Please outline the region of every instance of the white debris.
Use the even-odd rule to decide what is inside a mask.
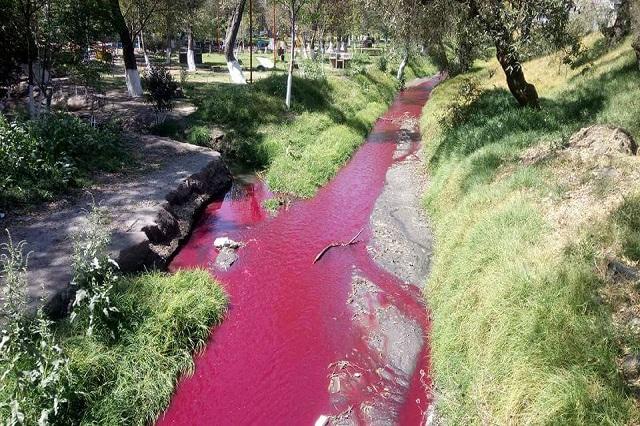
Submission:
[[[240,243],[237,242],[232,240],[227,237],[218,237],[214,242],[214,247],[219,248],[217,249],[228,248],[237,249],[240,247]]]
[[[0,219],[4,219],[5,217],[5,213],[1,213],[0,211]]]
[[[330,419],[329,417],[325,415],[321,415],[317,420],[316,419],[315,426],[327,426],[329,423]]]

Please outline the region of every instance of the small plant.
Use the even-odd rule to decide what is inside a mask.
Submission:
[[[155,125],[163,122],[166,116],[165,113],[172,110],[174,105],[174,100],[177,96],[178,85],[173,78],[169,71],[161,65],[153,65],[147,72],[143,79],[143,83],[146,93],[145,98],[148,103],[152,103],[156,117]]]
[[[443,129],[451,129],[461,124],[467,119],[469,108],[479,98],[482,93],[479,81],[475,78],[466,78],[459,87],[458,91],[446,108],[444,114],[439,118],[438,122]]]
[[[376,58],[376,68],[382,72],[386,72],[388,69],[388,58],[384,55],[382,55]]]
[[[209,146],[211,142],[211,132],[207,126],[194,126],[189,133],[187,139],[189,143],[200,146]]]
[[[69,379],[68,359],[59,345],[55,336],[51,329],[52,322],[47,319],[41,306],[35,318],[30,318],[26,311],[27,265],[29,256],[24,254],[25,241],[14,244],[9,233],[7,243],[0,246],[4,253],[0,254],[0,275],[4,280],[3,302],[4,328],[0,333],[0,415],[8,425],[23,424],[47,425],[59,415],[61,405],[65,403]]]
[[[189,73],[187,69],[183,67],[180,70],[180,86],[183,90],[185,89],[188,82]]]
[[[107,216],[104,210],[94,205],[88,213],[87,218],[88,223],[75,235],[73,243],[74,247],[73,261],[74,277],[71,284],[76,287],[76,294],[70,319],[74,321],[78,316],[86,320],[86,335],[92,335],[95,330],[107,332],[113,338],[118,327],[118,320],[114,316],[119,310],[111,303],[111,292],[118,279],[117,271],[119,267],[115,261],[109,257],[107,249],[110,239]]]
[[[322,80],[326,78],[324,71],[323,63],[321,57],[316,59],[306,59],[301,62],[301,69],[303,77],[308,79],[315,80]]]

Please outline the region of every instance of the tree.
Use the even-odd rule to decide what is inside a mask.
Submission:
[[[631,16],[633,39],[632,45],[635,51],[639,67],[640,69],[640,1],[636,0],[633,0],[631,6],[630,12]]]
[[[246,84],[246,80],[242,72],[242,68],[236,58],[234,53],[237,37],[245,6],[246,0],[237,0],[231,16],[225,39],[225,57],[232,82],[238,84]]]
[[[293,80],[293,75],[295,59],[296,28],[298,16],[302,8],[309,0],[282,0],[282,2],[285,6],[288,12],[290,20],[291,30],[290,62],[289,64],[285,102],[287,109],[290,109],[291,105],[291,101]]]
[[[506,0],[459,0],[458,5],[462,5],[466,8],[469,18],[479,25],[495,46],[497,58],[504,72],[509,89],[519,104],[526,107],[539,108],[539,97],[535,86],[526,80],[522,65],[520,49],[527,45],[532,39],[535,34],[542,35],[559,46],[568,43],[567,28],[569,15],[574,3],[570,0],[535,0],[514,2]]]
[[[126,22],[120,6],[120,0],[107,0],[110,8],[111,20],[114,29],[118,34],[122,43],[123,55],[123,59],[125,67],[125,76],[127,88],[129,95],[133,97],[141,97],[143,93],[140,77],[135,56],[134,46],[131,32]]]

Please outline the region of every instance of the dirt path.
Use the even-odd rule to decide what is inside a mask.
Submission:
[[[119,261],[144,262],[143,256],[147,256],[149,240],[141,228],[155,224],[159,209],[166,203],[167,194],[179,187],[185,179],[215,164],[221,163],[219,154],[213,150],[177,142],[171,139],[152,136],[140,136],[129,142],[139,162],[137,169],[124,173],[98,176],[97,183],[81,193],[64,197],[54,202],[45,205],[28,214],[17,214],[9,212],[6,218],[0,221],[0,230],[8,229],[14,241],[27,240],[27,250],[32,252],[29,259],[29,292],[32,308],[37,303],[43,288],[50,302],[50,308],[55,316],[63,309],[68,297],[69,284],[71,277],[72,234],[86,223],[86,211],[93,203],[106,209],[111,220],[110,230],[113,234],[112,251],[115,258],[128,250],[127,258],[122,257]],[[134,270],[140,265],[123,265],[123,269]],[[6,242],[6,232],[0,234],[0,243]]]

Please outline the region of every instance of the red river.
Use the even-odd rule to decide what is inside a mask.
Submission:
[[[157,423],[164,425],[313,425],[320,415],[334,415],[363,403],[378,378],[363,365],[362,389],[351,389],[344,400],[336,402],[328,392],[330,364],[344,358],[360,365],[372,357],[362,355],[371,350],[363,340],[365,330],[352,323],[353,312],[347,303],[354,271],[383,289],[383,303],[395,305],[408,317],[420,324],[425,336],[429,329],[427,313],[418,288],[406,285],[376,265],[366,249],[371,235],[369,221],[374,205],[384,186],[386,172],[393,165],[395,151],[400,130],[397,117],[419,117],[437,78],[408,88],[400,94],[382,119],[378,120],[367,140],[334,179],[311,199],[296,202],[273,218],[263,209],[262,202],[272,195],[261,181],[237,182],[225,198],[209,205],[188,242],[172,262],[171,269],[208,268],[224,286],[230,298],[230,309],[222,325],[215,329],[205,350],[196,357],[194,375],[181,379],[169,408]],[[423,424],[430,402],[429,355],[426,337],[420,359],[406,394],[397,410],[399,424],[415,425]],[[238,250],[239,260],[226,272],[214,271],[212,266],[218,253],[212,242],[221,235],[246,244]],[[359,244],[331,249],[315,266],[312,261],[324,247],[333,242],[348,242],[363,228]]]

